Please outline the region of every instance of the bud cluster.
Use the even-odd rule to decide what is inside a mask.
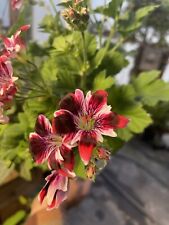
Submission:
[[[94,180],[97,173],[105,167],[110,158],[110,152],[104,148],[103,147],[99,147],[95,153],[89,164],[87,165],[86,170],[86,175],[88,179]]]
[[[69,7],[65,9],[62,13],[62,15],[67,23],[69,24],[72,29],[77,30],[83,31],[87,28],[89,17],[89,13],[87,8],[88,7],[84,5],[84,0],[73,0],[73,1],[72,5],[69,5]]]

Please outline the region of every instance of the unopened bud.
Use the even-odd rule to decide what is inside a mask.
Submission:
[[[74,0],[74,4],[77,5],[85,0]]]
[[[88,165],[86,171],[86,175],[88,179],[94,179],[96,172],[96,166],[92,163]]]
[[[107,150],[101,147],[98,149],[98,157],[99,159],[108,161],[110,158],[110,152]]]
[[[68,11],[68,15],[70,19],[73,19],[75,16],[75,12],[73,8],[70,8]]]
[[[66,21],[70,26],[72,29],[77,30],[83,31],[87,28],[88,24],[89,17],[89,13],[86,7],[83,6],[83,1],[84,0],[74,0],[74,4],[72,7],[70,4],[69,8],[65,9],[62,14],[62,15]],[[81,2],[82,4],[80,4]]]
[[[84,15],[88,15],[88,11],[86,7],[82,7],[81,10],[81,14]]]

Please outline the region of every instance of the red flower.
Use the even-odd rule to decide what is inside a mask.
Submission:
[[[41,115],[39,115],[35,126],[35,133],[31,133],[29,137],[30,149],[31,152],[33,157],[36,162],[36,163],[40,164],[47,160],[49,168],[54,169],[59,169],[61,164],[66,168],[71,171],[73,170],[74,164],[74,156],[72,150],[71,152],[71,148],[64,138],[57,133],[57,129],[54,122],[51,126],[49,121],[45,116]]]
[[[25,48],[25,45],[23,41],[20,36],[21,32],[23,31],[27,31],[30,27],[30,25],[25,25],[21,27],[20,28],[14,35],[13,35],[10,37],[11,38],[2,36],[0,37],[4,40],[3,41],[5,48],[5,53],[6,55],[11,57],[15,57],[16,54],[21,51],[21,49]]]
[[[48,207],[48,210],[50,210],[54,208],[56,208],[67,198],[68,186],[69,179],[74,177],[75,176],[74,173],[70,173],[70,171],[66,170],[59,170],[57,171],[53,171],[50,175],[46,177],[46,184],[43,188],[39,194],[39,200],[41,204],[46,196],[46,198]]]
[[[14,82],[18,79],[15,77],[13,77],[13,69],[11,63],[7,57],[3,55],[1,56],[0,57],[0,102],[4,104],[5,103],[12,100],[16,92],[16,87]]]
[[[11,0],[11,5],[13,10],[17,10],[15,9],[19,10],[21,7],[23,3],[23,0]]]
[[[90,91],[87,93],[86,98],[81,90],[77,89],[75,93],[71,93],[64,97],[60,104],[60,109],[54,113],[54,122],[57,128],[58,133],[62,134],[67,134],[67,139],[71,138],[71,144],[74,145],[78,143],[79,152],[80,156],[86,166],[88,164],[92,155],[93,150],[96,146],[98,142],[103,142],[103,138],[102,135],[108,135],[106,136],[116,137],[115,130],[119,128],[125,128],[129,120],[125,117],[117,114],[111,111],[111,107],[107,105],[107,92],[102,90],[96,91],[92,95]]]

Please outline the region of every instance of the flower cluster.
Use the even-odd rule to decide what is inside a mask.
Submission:
[[[65,9],[62,13],[62,15],[67,23],[71,26],[70,27],[74,29],[74,30],[78,30],[83,31],[85,30],[88,24],[89,17],[89,13],[87,8],[88,7],[84,6],[84,0],[74,0],[71,6],[70,4],[69,7]]]
[[[7,123],[9,119],[8,118],[8,117],[4,115],[4,110],[9,108],[9,104],[13,99],[14,95],[15,95],[17,90],[15,82],[18,78],[13,76],[13,68],[11,62],[11,58],[14,58],[21,49],[24,48],[24,44],[20,36],[21,32],[24,31],[28,30],[30,27],[30,25],[25,25],[20,28],[16,33],[9,38],[9,37],[0,36],[3,41],[4,48],[0,56],[0,123]]]
[[[59,105],[59,110],[55,112],[52,121],[52,126],[46,117],[42,115],[39,115],[35,126],[35,133],[31,133],[29,138],[30,146],[30,150],[34,159],[38,164],[47,161],[49,169],[52,169],[52,174],[46,178],[47,183],[46,183],[39,196],[41,203],[46,196],[49,209],[56,207],[66,198],[66,194],[68,190],[68,180],[75,177],[74,170],[76,163],[74,155],[79,154],[80,157],[86,168],[86,177],[92,179],[97,171],[98,161],[103,160],[109,160],[110,154],[102,145],[103,141],[103,134],[112,137],[117,137],[116,130],[117,129],[126,127],[129,121],[126,117],[117,114],[111,111],[111,106],[107,106],[107,99],[108,95],[106,91],[100,89],[92,94],[90,90],[85,97],[81,90],[77,89],[75,93],[71,93],[65,96],[61,101]]]

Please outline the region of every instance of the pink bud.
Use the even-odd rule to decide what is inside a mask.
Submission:
[[[108,161],[110,158],[110,152],[105,149],[101,147],[98,149],[98,158],[104,160]]]

